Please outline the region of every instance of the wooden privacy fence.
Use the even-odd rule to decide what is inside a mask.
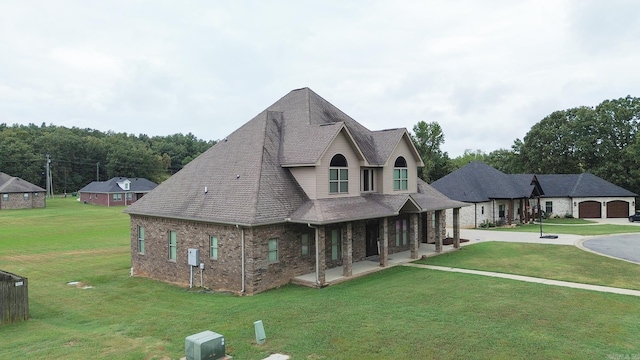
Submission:
[[[28,279],[11,273],[5,272],[0,270],[0,324],[10,323],[29,319],[28,318]]]

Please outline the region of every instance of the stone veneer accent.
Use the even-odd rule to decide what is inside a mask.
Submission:
[[[200,261],[205,267],[202,273],[203,287],[217,291],[232,292],[238,294],[242,294],[242,237],[244,231],[245,253],[245,273],[244,294],[250,295],[287,284],[294,277],[315,272],[315,229],[303,224],[284,223],[275,225],[251,227],[244,227],[135,215],[131,215],[131,265],[133,275],[146,277],[182,286],[188,286],[190,279],[190,267],[187,262],[188,248],[199,248]],[[342,266],[348,243],[347,222],[328,226],[319,227],[320,239],[324,238],[324,251],[319,261],[325,261],[326,268]],[[409,214],[389,218],[388,254],[410,250],[410,243],[414,231]],[[351,225],[352,247],[352,262],[365,260],[366,248],[366,221],[353,221]],[[407,219],[409,228],[407,244],[395,246],[395,221],[399,219]],[[337,260],[331,260],[331,233],[333,229],[339,229],[342,235],[341,252]],[[175,231],[177,236],[176,261],[169,260],[169,231]],[[269,264],[269,240],[278,238],[278,261]],[[211,236],[216,236],[218,240],[218,260],[211,259],[209,240]],[[138,247],[138,226],[143,226],[145,230],[145,254],[140,253]],[[309,255],[301,255],[301,235],[309,233]],[[194,267],[193,287],[200,287],[200,268]],[[383,219],[379,219],[379,236],[382,240]],[[426,232],[433,237],[433,230]],[[422,222],[419,228],[423,229]]]
[[[29,199],[24,198],[24,193],[8,193],[8,199],[4,201],[4,194],[0,194],[0,209],[21,209],[38,208],[42,208],[46,207],[46,197],[44,192],[29,192]]]

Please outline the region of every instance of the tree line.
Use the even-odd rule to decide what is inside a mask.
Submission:
[[[420,176],[429,183],[434,181],[474,160],[482,161],[505,173],[564,174],[589,172],[619,186],[640,194],[640,137],[638,133],[638,126],[640,119],[640,98],[628,97],[604,101],[595,107],[583,106],[553,112],[531,127],[523,139],[516,139],[510,149],[500,149],[487,153],[481,150],[466,150],[462,156],[452,159],[439,148],[444,142],[444,135],[441,128],[437,122],[420,122],[413,127],[413,140],[426,165]]]
[[[39,126],[33,124],[25,125],[15,125],[0,124],[0,171],[23,179],[44,188],[46,187],[45,169],[48,155],[51,160],[50,164],[54,193],[75,192],[95,180],[104,181],[117,176],[146,178],[157,183],[161,182],[213,145],[216,141],[207,141],[199,139],[190,133],[150,137],[144,134],[136,135],[124,133],[104,132],[92,129],[69,128],[43,124]]]
[[[418,171],[421,178],[430,183],[475,160],[484,162],[505,173],[558,174],[589,172],[626,189],[640,194],[640,137],[638,133],[640,118],[640,98],[628,97],[605,101],[594,107],[584,106],[553,112],[531,127],[523,139],[515,139],[510,149],[499,149],[487,153],[479,149],[465,151],[463,155],[452,159],[440,149],[445,140],[442,129],[437,122],[418,122],[413,128],[412,139],[426,166]],[[44,188],[47,153],[50,158],[55,193],[73,192],[96,180],[106,180],[114,176],[141,177],[160,183],[216,143],[199,139],[190,133],[150,137],[144,134],[137,135],[49,125],[12,125],[0,124],[0,171],[21,178]]]

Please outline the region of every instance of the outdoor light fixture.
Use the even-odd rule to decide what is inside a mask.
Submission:
[[[573,205],[576,206],[577,206],[577,203],[574,201]]]

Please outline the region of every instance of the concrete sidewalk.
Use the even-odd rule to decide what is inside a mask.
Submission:
[[[627,295],[636,296],[640,297],[640,291],[636,290],[627,289],[603,286],[578,283],[540,278],[518,275],[509,274],[475,270],[456,268],[408,263],[402,266],[407,266],[442,271],[454,272],[501,278],[527,282],[538,283],[542,284],[559,286],[603,292]]]

